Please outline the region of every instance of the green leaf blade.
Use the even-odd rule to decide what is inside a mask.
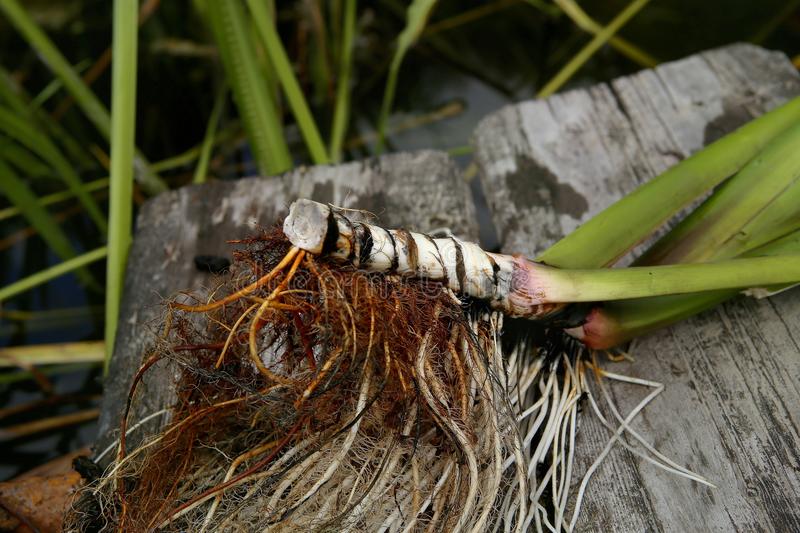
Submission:
[[[254,39],[245,21],[243,6],[237,2],[218,2],[213,0],[205,2],[204,7],[218,46],[223,65],[228,75],[235,101],[243,122],[260,172],[266,175],[276,174],[288,170],[293,166],[289,151],[283,136],[283,128],[275,103],[272,99],[265,80],[259,69],[254,50]]]
[[[257,0],[246,0],[253,17],[256,28],[278,77],[309,151],[315,164],[325,164],[330,161],[323,142],[306,100],[294,73],[273,21],[270,16],[266,5],[262,2]]]
[[[111,118],[105,106],[89,88],[58,49],[17,0],[0,0],[0,8],[52,72],[61,80],[65,88],[72,96],[87,118],[106,139],[111,137]],[[153,194],[167,190],[166,184],[149,168],[149,164],[142,154],[137,152],[137,178],[144,189]],[[134,23],[138,22],[138,11],[134,18]]]
[[[388,120],[394,100],[399,72],[403,60],[406,54],[420,36],[424,29],[428,19],[436,4],[436,0],[413,0],[407,10],[405,27],[399,35],[396,48],[390,66],[378,122],[378,152],[382,151],[385,145]]]
[[[38,131],[31,123],[3,108],[0,108],[0,131],[19,142],[38,155],[50,165],[72,193],[76,196],[83,205],[91,218],[104,235],[107,230],[106,219],[99,206],[91,195],[86,191],[80,178],[71,165],[53,142],[44,134]]]
[[[113,12],[112,109],[109,220],[108,257],[106,268],[106,314],[105,318],[106,372],[113,350],[123,289],[128,252],[131,244],[136,112],[136,89],[138,30],[137,18],[138,0],[115,0]]]

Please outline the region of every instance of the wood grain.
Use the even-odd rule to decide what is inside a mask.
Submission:
[[[716,483],[716,490],[667,474],[616,445],[589,485],[577,531],[800,531],[800,300],[796,289],[766,300],[740,299],[633,343],[630,350],[636,361],[604,365],[610,371],[664,383],[665,390],[632,425],[662,453]],[[484,189],[504,250],[535,255],[636,186],[752,118],[800,94],[800,76],[785,56],[748,45],[736,45],[690,57],[590,88],[511,106],[485,118],[473,139]],[[576,472],[584,472],[600,453],[611,434],[585,406],[578,435]],[[640,386],[612,385],[612,397],[626,414],[650,391]]]

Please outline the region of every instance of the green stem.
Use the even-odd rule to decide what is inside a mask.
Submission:
[[[75,257],[76,253],[66,234],[49,212],[40,205],[37,198],[28,186],[4,160],[0,157],[0,193],[7,197],[11,203],[15,205],[47,244],[61,259],[66,261]],[[81,269],[77,274],[82,283],[89,287],[96,288],[98,287],[89,270]]]
[[[110,201],[109,216],[110,220],[107,269],[105,337],[106,347],[106,372],[114,345],[123,287],[126,261],[131,242],[133,181],[133,163],[136,115],[137,31],[138,0],[115,0],[113,12],[111,161],[110,174]]]
[[[50,132],[54,138],[62,144],[69,156],[78,162],[79,166],[88,167],[93,166],[93,160],[88,150],[84,147],[74,138],[56,121],[47,113],[35,105],[35,101],[15,82],[7,71],[0,66],[0,96],[17,114],[26,118],[33,123]]]
[[[102,247],[73,258],[48,268],[40,271],[0,289],[0,302],[5,301],[17,295],[65,274],[74,271],[94,262],[106,257],[107,251],[107,247]]]
[[[598,349],[605,349],[625,342],[633,338],[684,319],[714,307],[721,303],[738,295],[740,290],[720,290],[692,294],[624,300],[608,302],[590,312],[586,324],[571,331],[589,346]],[[751,257],[774,256],[787,256],[800,254],[800,230],[748,252],[746,256]],[[772,290],[780,290],[786,286],[768,287]]]
[[[800,254],[745,258],[716,262],[628,268],[582,270],[555,269],[546,267],[531,270],[530,292],[539,303],[565,303],[606,301],[692,293],[725,289],[738,289],[800,282]]]
[[[545,251],[538,259],[548,264],[565,268],[595,268],[613,263],[691,202],[735,173],[784,130],[800,121],[800,98],[796,98],[788,103],[756,119],[681,162],[643,185],[582,225],[575,231]]]
[[[105,217],[95,200],[85,189],[83,183],[71,164],[62,154],[49,137],[38,130],[27,120],[5,109],[0,108],[0,131],[17,141],[46,161],[83,205],[91,218],[104,235],[108,229]]]
[[[604,29],[582,9],[575,0],[554,0],[555,4],[581,29],[596,36]],[[654,67],[658,64],[657,60],[633,44],[622,38],[617,36],[613,36],[608,39],[608,43],[619,52],[643,67],[650,68]]]
[[[54,193],[38,198],[37,203],[41,206],[47,206],[75,197],[73,191],[69,190],[65,190]],[[91,193],[106,188],[109,182],[107,177],[83,184],[83,190]],[[15,206],[0,209],[0,221],[16,216],[21,214],[19,207]]]

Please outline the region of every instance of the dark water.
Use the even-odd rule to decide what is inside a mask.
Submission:
[[[403,64],[391,128],[406,127],[389,135],[391,150],[437,149],[450,150],[469,145],[471,132],[481,118],[504,105],[530,98],[590,39],[564,16],[553,17],[523,2],[500,2],[500,8],[470,23],[424,36]],[[163,2],[155,16],[143,28],[140,35],[138,126],[138,144],[154,162],[200,143],[220,73],[209,57],[188,57],[166,53],[159,46],[171,38],[203,43],[208,37],[193,13],[190,2]],[[653,0],[620,34],[662,62],[735,41],[752,41],[794,56],[800,53],[800,2],[783,0],[712,0]],[[0,315],[0,346],[101,339],[103,293],[82,287],[74,275],[67,275],[2,304]],[[350,137],[367,139],[348,150],[349,159],[372,155],[374,143],[370,141],[382,96],[385,67],[392,51],[389,45],[402,28],[402,2],[386,1],[361,4]],[[110,41],[110,2],[32,2],[42,12],[40,19],[71,60],[97,58]],[[78,427],[17,441],[0,443],[0,479],[93,441],[93,422]],[[0,248],[0,285],[5,285],[59,261],[36,235]],[[0,20],[0,61],[8,71],[24,73],[25,88],[36,94],[52,77],[7,24]],[[581,87],[627,74],[642,68],[609,47],[602,48],[570,81],[567,88]],[[97,367],[52,376],[58,394],[98,394],[101,389]],[[79,252],[98,247],[100,239],[84,215],[68,215],[62,224]],[[231,145],[220,152],[225,160],[216,174],[226,180],[253,172],[245,146]],[[20,405],[43,397],[33,381],[0,384],[0,406]],[[0,427],[89,407],[97,401],[84,399],[47,407],[24,416],[0,418]],[[294,57],[303,53],[294,30],[301,13],[281,4],[281,30],[290,35],[286,49]],[[599,22],[607,22],[629,2],[591,0],[579,4]],[[87,144],[104,143],[75,111],[64,116],[64,126]],[[430,23],[435,24],[486,2],[440,2]],[[330,119],[330,105],[323,98],[310,98],[324,136]],[[0,239],[9,239],[28,226],[20,217],[0,222]],[[164,174],[177,185],[186,181],[193,168],[189,165]],[[483,245],[493,249],[497,243],[484,209]],[[296,129],[289,127],[286,135],[295,141],[297,163],[307,162]],[[55,180],[44,178],[33,184],[42,195],[61,188]],[[105,73],[93,87],[108,102],[109,78]],[[306,68],[298,71],[309,95],[314,93],[313,77]],[[467,150],[457,150],[459,163],[466,167],[471,160]],[[104,268],[101,262],[89,269],[102,284]],[[20,310],[35,314],[22,321],[8,316]],[[87,181],[103,176],[102,169],[83,172]],[[233,110],[229,102],[222,127],[233,122]],[[44,106],[50,110],[61,100],[60,95]],[[476,181],[472,186],[480,203],[481,191]],[[67,17],[59,25],[54,16]],[[62,203],[53,212],[68,208]]]

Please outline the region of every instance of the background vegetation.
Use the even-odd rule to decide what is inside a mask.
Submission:
[[[92,440],[104,345],[113,336],[125,254],[134,210],[150,195],[194,182],[280,172],[297,165],[358,159],[389,150],[432,148],[447,150],[469,165],[469,135],[478,119],[504,104],[605,80],[728,42],[749,41],[786,52],[800,67],[800,1],[790,0],[739,1],[643,0],[499,0],[487,1],[417,0],[411,5],[395,0],[196,1],[0,0],[0,347],[29,347],[1,352],[0,403],[1,442],[14,450],[4,456],[3,476]]]

